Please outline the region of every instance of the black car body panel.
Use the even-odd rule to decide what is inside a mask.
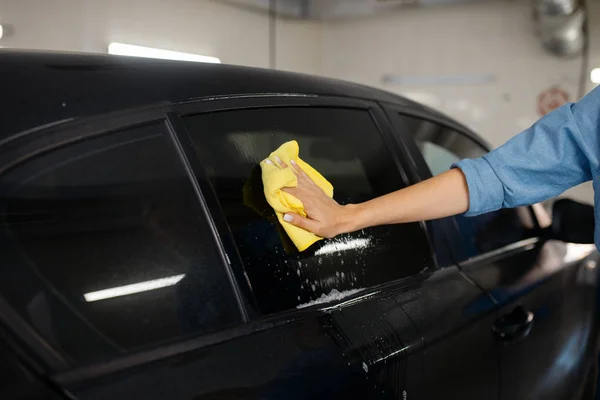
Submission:
[[[299,137],[303,155],[334,182],[343,201],[360,201],[428,178],[453,157],[489,150],[484,141],[459,123],[409,100],[368,87],[311,76],[239,67],[87,55],[8,52],[0,52],[3,94],[0,103],[0,246],[7,251],[0,255],[0,345],[2,398],[151,399],[438,399],[567,399],[579,394],[596,355],[598,254],[587,246],[550,240],[542,235],[541,220],[532,209],[511,210],[468,221],[462,217],[369,230],[334,241],[323,241],[300,255],[288,248],[262,198],[262,183],[255,183],[257,161],[282,140]],[[145,276],[170,277],[149,281],[160,286],[140,289],[133,271]],[[98,170],[86,158],[107,164]],[[115,295],[114,288],[133,292]],[[211,271],[219,271],[216,285]]]

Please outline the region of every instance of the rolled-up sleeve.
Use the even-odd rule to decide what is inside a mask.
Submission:
[[[462,170],[467,180],[470,203],[467,215],[477,215],[502,208],[533,204],[553,197],[576,185],[589,180],[598,173],[600,150],[600,87],[597,87],[579,102],[567,104],[543,117],[531,127],[513,138],[501,147],[478,159],[465,159],[453,165]]]
[[[499,209],[502,207],[504,198],[503,185],[493,169],[485,157],[474,159],[464,159],[455,165],[462,170],[466,178],[469,191],[470,204],[469,209],[466,215],[476,215],[488,211]]]

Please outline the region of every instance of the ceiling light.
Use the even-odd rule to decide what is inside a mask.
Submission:
[[[3,28],[3,27],[0,23],[0,39],[2,38],[4,29]]]
[[[93,292],[84,294],[84,297],[87,302],[92,302],[117,297],[143,292],[157,289],[175,285],[185,277],[185,274],[179,275],[142,282]]]
[[[108,45],[108,54],[128,56],[175,60],[211,63],[221,63],[219,58],[194,54],[153,48],[127,44],[113,42]]]
[[[591,71],[590,76],[590,78],[592,82],[596,84],[600,84],[600,68],[595,68]]]

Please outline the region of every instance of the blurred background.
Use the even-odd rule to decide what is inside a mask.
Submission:
[[[285,70],[350,80],[400,94],[432,107],[468,125],[494,146],[498,146],[551,110],[568,101],[575,101],[600,82],[600,0],[586,0],[343,0],[0,0],[0,47],[101,53],[133,51],[122,44],[150,47],[154,51],[167,50],[211,57],[207,61]],[[579,200],[592,202],[592,185],[583,185],[568,193]]]

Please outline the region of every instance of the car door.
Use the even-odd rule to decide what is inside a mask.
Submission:
[[[302,253],[297,252],[282,233],[263,194],[259,163],[272,151],[288,140],[296,140],[300,146],[300,157],[322,173],[334,185],[334,198],[343,204],[359,202],[402,188],[414,179],[405,152],[391,139],[389,126],[380,107],[367,101],[283,96],[279,98],[216,102],[199,114],[192,105],[182,112],[182,121],[191,141],[183,146],[191,153],[188,158],[198,157],[197,173],[205,184],[205,193],[214,193],[216,198],[207,200],[221,233],[221,241],[233,244],[228,250],[230,263],[243,271],[235,275],[246,281],[253,315],[266,316],[297,309],[320,312],[327,316],[323,329],[330,335],[347,361],[349,369],[357,374],[356,382],[338,382],[350,387],[358,399],[361,392],[369,398],[451,398],[464,399],[497,398],[498,373],[494,342],[481,328],[491,324],[489,311],[493,308],[490,298],[452,264],[439,242],[433,256],[424,224],[418,223],[377,227],[319,242]]]
[[[597,273],[596,268],[597,256],[592,246],[542,240],[539,228],[550,225],[549,217],[539,204],[533,207],[498,211],[472,218],[458,216],[453,219],[458,240],[452,241],[453,252],[463,271],[492,296],[498,312],[498,318],[485,329],[493,333],[500,349],[502,386],[501,399],[559,399],[570,398],[578,391],[585,379],[587,370],[594,357],[596,330],[595,300]],[[390,110],[390,115],[400,139],[412,142],[422,155],[423,178],[443,172],[459,159],[480,156],[487,151],[474,137],[442,124]]]

